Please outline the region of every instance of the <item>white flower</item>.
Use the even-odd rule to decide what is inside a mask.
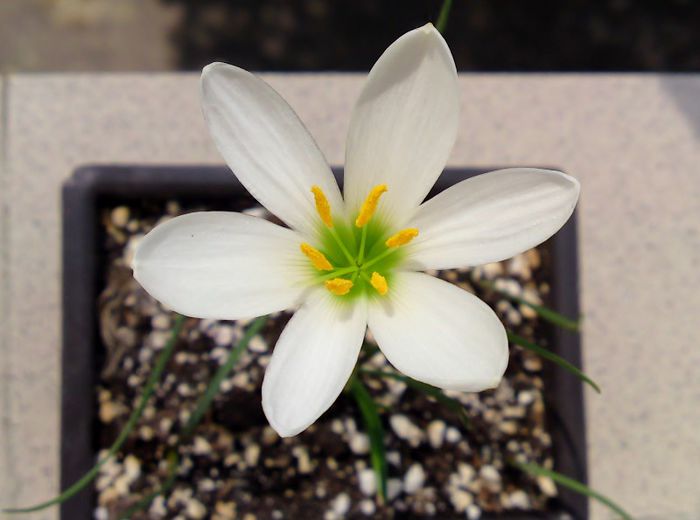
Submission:
[[[292,308],[298,309],[278,339],[262,388],[264,411],[273,428],[284,437],[303,431],[333,404],[353,370],[368,326],[391,364],[410,377],[446,389],[477,391],[497,386],[509,360],[506,333],[494,312],[473,294],[419,271],[469,266],[503,260],[539,244],[556,232],[571,215],[579,194],[579,182],[559,172],[533,169],[504,169],[460,182],[428,201],[422,202],[445,166],[457,134],[459,93],[455,66],[447,44],[431,24],[404,34],[386,50],[373,68],[352,114],[346,150],[344,200],[324,157],[296,114],[271,87],[245,70],[218,62],[205,67],[202,76],[202,108],[212,136],[225,160],[251,194],[290,228],[239,213],[207,212],[184,215],[158,226],[143,239],[134,261],[134,275],[149,293],[179,313],[200,318],[240,319]]]

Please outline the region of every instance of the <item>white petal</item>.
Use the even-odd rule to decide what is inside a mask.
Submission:
[[[319,223],[310,189],[314,185],[320,186],[330,201],[332,209],[337,215],[344,212],[342,199],[336,181],[322,153],[292,108],[265,82],[243,69],[222,63],[212,63],[203,69],[201,83],[203,112],[213,139],[230,168],[249,192],[269,210],[293,228],[309,232]]]
[[[444,168],[457,135],[459,112],[459,92],[455,65],[447,44],[435,28],[429,24],[403,35],[386,50],[372,69],[352,115],[347,143],[344,192],[348,211],[354,214],[372,187],[379,184],[387,184],[389,190],[384,196],[378,210],[393,226],[401,226],[412,214],[425,197]]]
[[[275,347],[271,361],[266,370],[262,388],[262,402],[264,411],[272,427],[283,437],[293,436],[306,429],[334,403],[353,371],[366,331],[366,305],[364,301],[353,303],[344,302],[324,290],[318,290],[312,294],[308,301],[296,312],[282,333]]]
[[[233,212],[201,212],[183,215],[159,225],[144,237],[137,250],[133,264],[135,278],[152,296],[179,313],[199,318],[232,319],[258,316],[298,305],[307,287],[308,264],[299,250],[301,239],[297,233],[262,219]]]
[[[506,368],[508,360],[508,345],[505,329],[493,311],[482,301],[472,294],[449,283],[422,273],[401,272],[392,277],[388,297],[376,298],[369,307],[368,324],[380,348],[387,358],[398,370],[415,379],[441,388],[466,391],[479,391],[497,386]]]
[[[410,266],[416,269],[443,269],[484,264],[509,258],[541,243],[558,231],[570,217],[577,202],[580,188],[577,179],[556,171],[520,168],[496,171],[471,178],[454,185],[422,205],[409,226],[419,228],[419,235],[410,246]]]

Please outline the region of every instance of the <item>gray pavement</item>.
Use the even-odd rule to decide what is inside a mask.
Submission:
[[[172,69],[175,58],[169,39],[170,28],[176,23],[180,15],[179,10],[156,0],[1,0],[0,5],[0,72],[35,71],[103,71],[122,70],[159,71]]]
[[[557,165],[581,180],[582,193],[579,211],[584,368],[603,388],[602,396],[585,391],[591,485],[615,498],[638,517],[673,518],[700,514],[698,463],[700,459],[700,353],[696,323],[700,302],[700,75],[546,75],[470,74],[460,76],[463,107],[459,138],[449,163],[454,166]],[[77,166],[87,163],[221,164],[203,124],[199,108],[197,76],[177,74],[143,75],[19,75],[4,79],[2,194],[0,317],[0,504],[23,505],[55,494],[58,486],[60,318],[60,186]],[[265,75],[296,108],[332,164],[342,164],[349,112],[365,77],[354,74]],[[608,512],[594,505],[592,519],[610,518]],[[54,511],[29,517],[54,519]]]

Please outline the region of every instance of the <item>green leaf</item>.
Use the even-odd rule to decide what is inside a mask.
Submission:
[[[433,398],[457,415],[461,423],[466,429],[470,429],[470,425],[468,417],[462,403],[455,399],[448,396],[440,389],[431,385],[418,381],[399,373],[380,370],[360,369],[359,372],[366,375],[376,377],[390,378],[404,382],[408,386]]]
[[[148,380],[138,404],[130,416],[125,426],[109,450],[107,455],[101,460],[79,480],[58,496],[48,501],[26,508],[16,508],[2,510],[7,513],[25,513],[38,511],[54,505],[60,504],[73,497],[89,484],[98,474],[101,466],[118,452],[139,420],[148,401],[155,390],[155,386],[159,380],[166,365],[173,353],[177,338],[181,332],[185,317],[177,314],[173,327],[170,339],[160,355]],[[207,389],[198,402],[195,409],[185,426],[178,444],[190,436],[210,406],[223,380],[231,370],[250,340],[262,329],[268,317],[260,317],[252,322],[239,342],[231,351],[227,360],[216,372]],[[159,490],[145,497],[126,512],[122,518],[127,518],[135,512],[147,507],[155,497],[164,492],[171,486],[175,476],[176,464],[174,469],[170,471],[168,479]]]
[[[567,330],[575,331],[579,331],[579,321],[565,316],[548,307],[532,303],[524,298],[512,294],[506,290],[497,288],[495,284],[489,281],[482,280],[477,283],[483,287],[494,291],[519,304],[525,305],[531,308],[542,318],[547,321]]]
[[[255,319],[249,327],[237,345],[232,349],[226,362],[221,365],[210,382],[205,392],[198,401],[195,410],[188,420],[177,442],[178,446],[190,437],[213,401],[223,380],[232,369],[236,362],[251,340],[262,328],[267,321],[267,317],[263,316]],[[135,513],[146,509],[156,497],[168,491],[173,485],[176,478],[178,462],[177,452],[173,451],[168,454],[168,477],[161,487],[143,498],[119,516],[119,520],[125,520],[129,518]]]
[[[138,422],[150,397],[154,393],[156,385],[160,379],[163,371],[174,351],[177,339],[182,329],[185,317],[180,315],[176,315],[170,338],[165,347],[157,359],[137,406],[132,412],[126,424],[108,451],[107,455],[103,458],[77,481],[56,497],[47,501],[29,507],[2,509],[6,513],[26,513],[38,511],[64,502],[77,494],[98,476],[100,467],[108,460],[116,454],[125,442]]]
[[[436,23],[436,27],[438,31],[442,34],[444,34],[446,29],[449,16],[452,5],[452,0],[444,0]]]
[[[242,353],[247,347],[251,339],[260,331],[267,321],[267,315],[257,318],[252,322],[239,342],[231,351],[225,363],[221,365],[211,380],[206,390],[199,399],[194,411],[189,418],[176,444],[180,445],[190,437],[209,408],[220,387],[221,383],[230,372]],[[135,513],[147,508],[156,497],[168,491],[174,483],[176,477],[177,463],[177,453],[172,451],[169,455],[169,469],[167,479],[159,489],[144,497],[119,517],[120,520],[127,519]]]
[[[596,383],[583,372],[574,365],[561,357],[542,347],[533,343],[518,335],[509,331],[507,332],[508,340],[529,350],[534,352],[542,357],[551,361],[573,374],[581,380],[591,386],[597,393],[601,393],[601,390],[597,383]]]
[[[173,486],[176,479],[179,462],[179,458],[176,451],[169,452],[167,457],[168,463],[168,470],[166,479],[162,485],[155,491],[144,497],[135,504],[119,515],[118,520],[128,520],[132,515],[149,507],[153,500],[160,495],[165,493]]]
[[[183,430],[182,437],[185,438],[189,437],[193,432],[210,406],[219,389],[220,385],[230,372],[242,353],[247,347],[250,341],[263,327],[268,320],[268,316],[262,316],[257,318],[252,322],[239,342],[231,351],[225,363],[219,367],[217,371],[211,380],[205,392],[198,401],[194,411],[189,418]]]
[[[353,376],[350,385],[350,390],[357,403],[364,421],[370,441],[370,457],[377,481],[380,500],[384,501],[386,499],[387,475],[388,473],[385,453],[384,436],[384,431],[375,402],[364,385],[358,378]]]
[[[558,484],[580,494],[587,496],[596,500],[608,507],[622,518],[626,520],[632,520],[632,516],[610,499],[588,487],[584,484],[552,470],[547,469],[533,463],[522,463],[511,460],[508,462],[513,466],[531,475],[538,476],[545,476],[550,478]]]
[[[361,353],[368,359],[370,358],[380,351],[379,347],[373,343],[363,342],[361,349]]]

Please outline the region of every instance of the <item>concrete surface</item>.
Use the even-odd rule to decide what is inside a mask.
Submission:
[[[460,134],[450,165],[558,165],[581,180],[583,192],[579,209],[582,305],[585,316],[583,335],[585,369],[603,387],[603,395],[586,393],[591,486],[615,498],[638,518],[697,518],[700,514],[700,435],[700,352],[696,324],[700,300],[700,75],[498,75],[461,75],[463,105]],[[0,503],[6,505],[30,504],[57,492],[58,460],[60,325],[60,186],[76,166],[87,163],[221,163],[201,119],[196,75],[12,75],[4,83],[6,133],[2,153],[2,265],[1,360]],[[342,164],[345,135],[351,108],[364,80],[362,75],[322,74],[278,75],[265,76],[298,111],[332,164]],[[608,511],[594,505],[592,519],[610,518]],[[55,519],[53,510],[30,518]]]
[[[54,71],[171,70],[176,62],[175,50],[170,43],[170,32],[181,17],[181,9],[155,0],[0,0],[0,72]]]

